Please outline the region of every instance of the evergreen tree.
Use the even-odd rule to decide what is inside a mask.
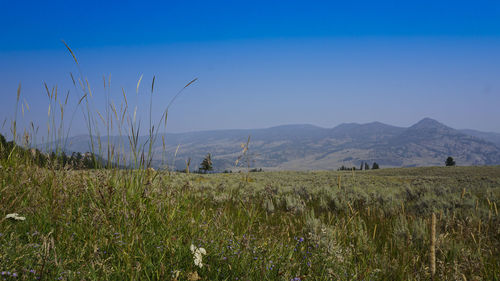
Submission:
[[[445,162],[445,165],[448,166],[455,166],[456,164],[456,163],[452,157],[448,157]]]
[[[370,169],[369,164],[365,162],[364,164],[364,168],[365,170],[369,170]]]
[[[7,152],[7,144],[6,140],[4,136],[0,134],[0,158],[6,158]]]
[[[200,171],[204,171],[206,173],[208,171],[212,171],[213,169],[212,164],[211,155],[209,152],[202,162],[199,169]]]
[[[84,169],[90,169],[94,168],[93,162],[92,159],[91,154],[87,152],[84,156],[83,159],[83,165]]]
[[[60,160],[62,168],[63,167],[65,167],[68,162],[68,158],[65,152],[63,151],[60,158],[61,158]]]
[[[379,169],[379,166],[375,161],[372,166],[372,169]]]
[[[4,136],[0,134],[0,145],[1,147],[5,147],[7,142],[6,141],[5,137]]]

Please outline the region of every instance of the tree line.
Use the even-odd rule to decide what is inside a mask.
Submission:
[[[361,164],[359,168],[355,167],[356,166],[348,167],[343,165],[339,168],[336,170],[341,171],[350,170],[348,171],[355,170],[370,170],[370,166],[367,162],[361,162]],[[372,163],[371,169],[378,169],[380,168],[378,163],[374,162]]]
[[[61,168],[82,169],[99,169],[107,167],[107,162],[96,154],[88,152],[86,153],[74,152],[70,155],[67,155],[65,151],[60,152],[42,153],[39,149],[33,148],[24,148],[17,145],[12,141],[7,141],[4,136],[0,134],[0,159],[9,159],[13,157],[27,161],[41,167]]]

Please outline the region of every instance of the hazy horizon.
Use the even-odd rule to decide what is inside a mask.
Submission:
[[[423,119],[417,120],[409,125],[405,126],[398,126],[388,123],[381,122],[376,120],[374,121],[364,123],[352,122],[347,122],[334,125],[335,126],[326,127],[308,123],[296,123],[278,124],[265,127],[232,128],[208,129],[195,130],[179,131],[171,131],[167,129],[167,131],[160,134],[160,135],[164,133],[169,134],[184,134],[204,132],[221,131],[229,131],[236,130],[234,131],[255,130],[263,130],[275,128],[279,127],[292,126],[311,126],[322,129],[333,129],[339,126],[344,125],[354,124],[359,125],[364,125],[372,123],[380,123],[391,126],[405,129],[410,127],[425,119],[429,118],[434,120],[446,126],[450,126],[432,118],[428,117],[424,117]],[[486,131],[479,130],[472,128],[458,128],[450,127],[451,128],[459,131],[466,130],[472,130],[484,133],[500,134],[500,132]],[[69,137],[78,137],[83,136],[87,137],[89,133],[82,133],[80,134],[69,134]],[[146,129],[138,136],[144,137],[148,137],[148,133]],[[116,134],[110,134],[110,136],[115,137],[120,137]],[[123,136],[124,137],[128,136],[126,132]],[[101,137],[105,137],[107,135],[101,135]]]
[[[35,120],[42,136],[46,130],[48,103],[44,82],[51,88],[57,86],[59,95],[64,96],[69,90],[69,104],[75,104],[82,95],[73,87],[69,73],[77,74],[79,70],[61,40],[65,40],[76,54],[84,77],[88,77],[94,96],[95,110],[104,111],[105,103],[103,81],[105,75],[111,100],[119,107],[122,102],[122,87],[126,94],[131,112],[137,104],[139,117],[144,125],[148,124],[149,96],[153,75],[155,79],[153,119],[158,120],[171,98],[192,79],[199,78],[176,101],[169,112],[167,133],[209,130],[266,128],[290,124],[309,124],[329,129],[343,123],[368,123],[376,121],[400,127],[409,127],[425,117],[429,117],[455,129],[468,129],[500,133],[500,79],[500,3],[482,0],[471,5],[451,1],[414,3],[384,2],[333,3],[329,2],[253,2],[249,4],[226,2],[205,2],[176,3],[168,1],[160,4],[144,5],[129,1],[116,5],[104,3],[97,8],[82,9],[75,4],[57,1],[49,3],[32,2],[28,5],[11,2],[1,4],[0,24],[8,27],[0,39],[1,122],[7,121],[1,131],[8,132],[14,113],[17,88],[21,83],[21,102],[29,104],[30,110],[25,109],[24,121],[19,120],[20,128]],[[79,108],[72,124],[70,136],[87,133]],[[143,79],[136,95],[137,83],[142,74]],[[69,119],[73,113],[71,109],[65,116]]]

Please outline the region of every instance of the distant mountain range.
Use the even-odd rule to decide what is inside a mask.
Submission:
[[[166,134],[166,161],[171,167],[173,162],[177,169],[184,169],[186,159],[191,158],[191,168],[195,170],[206,154],[211,153],[215,169],[221,171],[227,169],[236,169],[235,162],[242,153],[241,145],[250,137],[248,157],[239,162],[245,166],[250,162],[250,167],[271,170],[299,170],[336,169],[343,165],[360,167],[361,162],[371,163],[376,162],[382,167],[443,166],[446,158],[451,155],[458,165],[500,165],[500,134],[481,132],[473,130],[456,130],[429,118],[425,118],[412,126],[407,128],[393,126],[377,122],[364,124],[348,123],[330,129],[309,125],[289,125],[273,127],[264,129],[204,131],[185,133]],[[89,150],[90,137],[86,136],[70,137],[66,150],[85,152]],[[161,167],[163,146],[160,135],[153,148],[154,152],[153,166]],[[111,142],[115,144],[122,143],[128,148],[128,137],[112,137]],[[139,137],[139,144],[145,144],[147,137]],[[174,154],[179,144],[175,160]]]

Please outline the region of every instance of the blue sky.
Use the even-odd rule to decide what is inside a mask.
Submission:
[[[341,123],[378,121],[399,126],[408,126],[425,117],[431,117],[453,127],[500,132],[500,1],[494,1],[358,1],[164,1],[158,2],[120,1],[103,3],[96,1],[0,1],[0,96],[0,121],[7,120],[4,132],[13,116],[17,85],[22,84],[22,96],[30,106],[30,112],[25,112],[24,123],[34,120],[42,132],[46,129],[48,100],[42,82],[64,93],[70,90],[70,103],[78,101],[79,93],[73,88],[69,74],[79,72],[60,39],[64,39],[77,54],[83,75],[88,78],[95,96],[95,107],[101,111],[104,107],[102,76],[111,77],[110,97],[119,105],[124,88],[131,103],[139,105],[139,116],[146,122],[151,80],[156,75],[153,114],[157,119],[176,92],[195,77],[200,79],[185,91],[170,110],[169,132],[235,128],[257,128],[296,123],[307,123],[325,127],[333,127]],[[85,133],[81,113],[77,113],[70,134]],[[144,74],[140,90],[136,95],[137,81]]]

